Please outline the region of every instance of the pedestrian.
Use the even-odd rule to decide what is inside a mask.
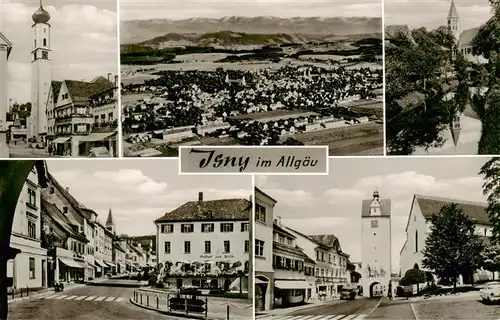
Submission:
[[[393,284],[389,283],[388,288],[388,297],[391,301],[393,297],[392,292],[392,285]]]

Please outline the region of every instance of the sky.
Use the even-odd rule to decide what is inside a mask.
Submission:
[[[90,81],[100,75],[106,76],[109,72],[114,75],[118,73],[117,16],[117,2],[110,0],[73,0],[67,1],[43,0],[43,8],[50,13],[52,61],[52,80],[83,80]],[[32,31],[31,26],[33,25],[32,16],[39,6],[39,0],[0,0],[0,7],[1,16],[0,23],[0,30],[14,45],[8,61],[8,96],[13,102],[24,103],[31,101],[31,69]]]
[[[338,237],[342,250],[350,255],[350,262],[361,262],[361,204],[364,199],[372,199],[373,190],[378,190],[381,198],[390,198],[392,202],[391,224],[392,240],[392,272],[399,273],[399,253],[406,238],[405,229],[412,200],[414,194],[427,195],[487,203],[482,193],[482,177],[478,175],[481,167],[488,159],[484,157],[439,158],[419,157],[408,157],[404,158],[343,158],[330,159],[328,176],[256,176],[256,186],[277,201],[274,211],[274,217],[281,216],[282,223],[306,235],[323,234],[333,234]]]
[[[48,160],[48,170],[63,187],[69,187],[69,191],[81,204],[97,212],[101,222],[105,223],[110,207],[115,220],[117,233],[132,236],[156,234],[156,228],[153,221],[161,217],[166,213],[189,201],[197,201],[199,192],[204,192],[204,200],[211,200],[229,198],[242,198],[249,199],[253,192],[252,177],[247,175],[233,176],[206,176],[178,175],[178,161],[174,159],[155,159],[133,160],[123,160],[72,160],[68,161]]]
[[[430,30],[447,25],[447,17],[449,12],[451,0],[385,0],[384,5],[385,25],[407,25],[411,28],[425,27]],[[479,27],[491,17],[491,9],[488,0],[455,0],[457,10],[460,20],[460,29],[463,30],[471,28]]]
[[[245,0],[218,1],[208,0],[179,0],[175,1],[167,0],[144,1],[130,0],[120,0],[120,20],[168,19],[179,20],[193,18],[220,18],[232,16],[244,16],[248,17],[261,16],[273,16],[285,18],[298,17],[352,17],[356,16],[381,17],[382,6],[380,0],[329,0],[317,1],[289,0],[255,0],[251,1]]]

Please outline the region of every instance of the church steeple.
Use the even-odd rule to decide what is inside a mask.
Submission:
[[[454,37],[456,42],[460,41],[459,40],[460,32],[460,28],[458,12],[457,11],[454,0],[451,0],[450,8],[448,13],[447,22],[448,28],[450,32]]]
[[[381,213],[381,206],[379,193],[376,189],[373,193],[373,198],[370,207],[370,215],[380,215]]]
[[[110,207],[108,214],[105,227],[110,231],[114,233],[115,233],[115,225],[114,220],[112,215],[112,211]]]

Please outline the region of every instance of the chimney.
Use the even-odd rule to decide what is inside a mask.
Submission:
[[[250,201],[248,202],[253,202],[253,197],[254,196],[250,195],[248,200]]]
[[[279,226],[281,227],[281,217],[279,216],[277,216],[276,220],[275,218],[275,223]]]
[[[111,82],[111,79],[110,78],[112,74],[111,73],[107,73],[107,78],[108,82]]]
[[[69,192],[69,187],[64,188],[66,189],[66,192]]]
[[[198,195],[198,201],[201,202],[203,201],[203,192],[199,192]]]

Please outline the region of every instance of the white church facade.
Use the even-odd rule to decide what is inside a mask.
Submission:
[[[483,64],[489,61],[482,56],[473,54],[473,41],[479,31],[479,27],[461,30],[460,23],[460,18],[454,0],[451,1],[449,12],[447,19],[447,25],[449,30],[453,36],[456,42],[456,47],[459,52],[464,56],[466,60],[478,64]]]
[[[414,195],[409,214],[406,229],[406,240],[400,252],[400,271],[403,276],[407,270],[412,269],[416,263],[421,271],[429,271],[422,265],[423,253],[427,236],[430,231],[431,224],[429,219],[434,214],[438,214],[443,206],[455,203],[463,209],[463,213],[470,218],[476,221],[476,233],[487,243],[492,235],[492,225],[486,212],[487,204],[471,202],[460,200],[419,195]],[[493,273],[483,270],[478,270],[473,276],[475,281],[493,279]],[[461,276],[458,281],[461,285],[464,280]],[[494,279],[498,279],[498,274],[496,274]]]
[[[392,268],[391,257],[391,199],[380,199],[378,191],[374,191],[372,200],[363,200],[361,216],[362,229],[361,250],[363,267],[361,271],[361,281],[363,289],[363,295],[368,297],[387,296],[391,286],[391,272]]]
[[[118,82],[117,75],[113,80],[108,72],[108,78],[100,76],[89,82],[69,80],[54,81],[52,76],[51,35],[50,15],[41,4],[32,17],[34,24],[32,25],[33,45],[31,67],[31,112],[27,120],[27,136],[31,145],[40,148],[46,148],[49,155],[68,156],[76,157],[81,156],[90,156],[99,151],[99,156],[107,156],[112,157],[117,155],[117,145],[116,141],[118,122],[118,106],[117,102]]]

